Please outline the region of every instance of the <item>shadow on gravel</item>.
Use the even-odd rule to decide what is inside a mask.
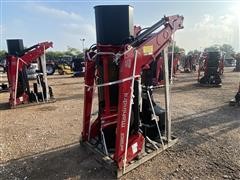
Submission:
[[[182,117],[173,122],[174,131],[179,139],[179,143],[171,150],[180,155],[187,155],[195,158],[199,156],[204,156],[208,165],[212,172],[218,175],[222,177],[227,174],[232,179],[239,179],[240,175],[240,168],[239,164],[234,162],[231,158],[230,150],[235,147],[238,147],[238,142],[229,139],[224,137],[230,137],[239,136],[238,132],[240,128],[240,111],[239,107],[232,107],[228,105],[224,105],[216,108],[211,109],[187,116]],[[235,152],[238,153],[238,150]]]
[[[6,110],[10,109],[10,106],[8,102],[3,102],[5,103],[0,103],[0,110]]]
[[[48,76],[48,79],[63,79],[72,78],[72,75],[57,75],[51,76],[52,75]]]
[[[177,86],[172,88],[171,92],[174,93],[178,93],[182,92],[187,93],[193,93],[190,91],[203,90],[211,89],[216,88],[220,88],[218,87],[207,87],[201,86],[196,82],[182,86]]]
[[[76,95],[61,97],[57,97],[56,100],[57,102],[60,101],[72,100],[83,99],[84,97],[84,95],[82,94],[74,94]],[[7,102],[3,102],[5,103],[0,103],[0,110],[7,110],[11,109],[9,103]],[[39,104],[35,104],[33,105],[34,104],[29,104],[29,107],[36,105],[37,105]],[[21,108],[20,106],[17,108]],[[40,104],[43,105],[45,104]]]
[[[53,180],[64,179],[113,179],[114,177],[112,173],[106,169],[94,159],[94,156],[88,152],[82,147],[77,143],[67,146],[41,153],[15,160],[11,160],[4,164],[0,166],[0,177],[3,179],[49,179]]]
[[[182,82],[196,83],[197,81],[197,77],[194,73],[192,76],[188,77],[184,77],[184,79],[180,79],[183,77],[178,77],[177,75],[177,79],[173,81],[175,82],[173,83],[184,83]]]
[[[59,101],[72,100],[83,99],[84,97],[84,95],[82,94],[74,94],[76,95],[61,97],[57,97],[56,100]]]
[[[227,105],[223,105],[225,106],[222,106],[210,109],[187,116],[184,116],[179,118],[174,121],[173,120],[173,125],[175,128],[175,132],[180,138],[184,140],[183,145],[189,144],[186,146],[196,146],[207,141],[211,139],[216,138],[230,131],[235,129],[240,128],[240,111],[239,107],[234,107]]]
[[[83,84],[85,82],[81,82],[79,81],[80,82],[75,82],[65,83],[61,83],[52,85],[52,87],[61,86],[65,86],[72,85],[77,84],[75,85],[79,84]]]

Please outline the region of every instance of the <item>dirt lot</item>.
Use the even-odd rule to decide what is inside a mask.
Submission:
[[[57,102],[49,104],[9,110],[6,104],[8,100],[8,93],[4,93],[0,94],[0,115],[1,119],[0,124],[0,179],[114,179],[113,175],[105,169],[96,161],[91,153],[89,153],[82,147],[78,144],[82,125],[83,91],[83,79],[57,75],[49,77]],[[172,102],[173,110],[172,114],[173,122],[173,133],[179,137],[178,143],[158,156],[147,162],[123,177],[121,179],[236,179],[240,179],[240,107],[228,107],[228,101],[235,95],[240,77],[240,73],[233,73],[231,69],[226,69],[223,79],[223,88],[210,88],[196,87],[196,74],[179,74],[172,90]],[[156,95],[157,101],[162,99],[162,90],[158,90]]]

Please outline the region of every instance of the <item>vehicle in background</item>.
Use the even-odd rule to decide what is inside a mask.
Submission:
[[[240,53],[238,53],[232,56],[236,59],[236,66],[235,64],[234,72],[240,72]]]
[[[56,67],[56,63],[52,60],[48,60],[46,63],[46,67],[47,75],[53,75],[55,73]]]
[[[85,72],[85,63],[83,58],[74,58],[72,61],[72,65],[71,67],[74,73],[73,74],[74,77],[83,77]]]
[[[61,75],[68,74],[73,74],[72,67],[71,69],[72,56],[65,55],[65,56],[60,57],[60,58],[56,63],[56,68],[58,69],[58,73]]]
[[[73,74],[73,72],[71,68],[72,67],[67,64],[64,63],[62,64],[57,65],[57,67],[59,75],[72,74]]]
[[[2,59],[1,61],[0,59],[0,72],[1,72],[5,73],[6,71],[6,59]]]
[[[38,75],[39,67],[38,63],[34,62],[32,63],[31,63],[29,67],[27,69],[27,75],[29,79],[36,79],[37,73]],[[56,66],[54,62],[47,62],[46,67],[47,76],[48,75],[53,75],[55,72],[56,67],[54,66]]]
[[[6,71],[6,59],[0,59],[0,74],[1,72],[0,77],[0,93],[3,92],[7,92],[8,90],[8,85],[4,82],[2,77],[2,73],[5,73]]]
[[[59,75],[65,75],[73,74],[74,77],[80,77],[84,76],[85,68],[84,58],[77,58],[79,57],[74,58],[71,56],[64,56],[57,60],[47,60],[46,65],[46,66],[47,75],[52,75],[57,71]],[[38,64],[34,62],[32,63],[31,63],[27,70],[27,74],[29,79],[35,79],[37,74],[38,69],[40,68]]]
[[[29,67],[27,69],[27,71],[26,69],[28,79],[32,79],[30,80],[35,79],[36,79],[38,74],[39,66],[37,62],[32,62],[34,63],[31,63]]]
[[[224,64],[225,67],[235,67],[236,65],[236,59],[230,56],[229,57],[225,57]]]
[[[74,77],[80,77],[84,75],[85,70],[85,66],[84,59],[82,58],[77,58],[79,57],[74,58],[71,56],[65,56],[61,58],[60,61],[57,62],[57,66],[58,72],[60,75],[69,74],[73,74]]]

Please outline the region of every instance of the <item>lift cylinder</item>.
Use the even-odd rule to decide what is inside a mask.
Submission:
[[[124,44],[128,41],[129,37],[134,35],[133,20],[133,7],[132,7],[128,5],[102,5],[100,6],[95,6],[95,13],[96,29],[97,43],[101,45],[120,45]]]

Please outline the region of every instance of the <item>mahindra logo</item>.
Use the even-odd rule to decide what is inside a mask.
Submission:
[[[122,116],[121,127],[122,128],[124,128],[126,124],[127,116],[127,108],[128,98],[127,100],[128,93],[124,93],[123,104],[123,108],[121,116]]]
[[[127,110],[128,98],[128,94],[130,93],[124,93],[123,96],[124,96],[123,99],[123,103],[122,101],[123,107],[121,114],[121,118],[122,116],[121,121],[121,128],[125,128],[127,120]],[[124,151],[124,141],[125,137],[124,133],[121,133],[120,138],[120,147],[121,151]]]

